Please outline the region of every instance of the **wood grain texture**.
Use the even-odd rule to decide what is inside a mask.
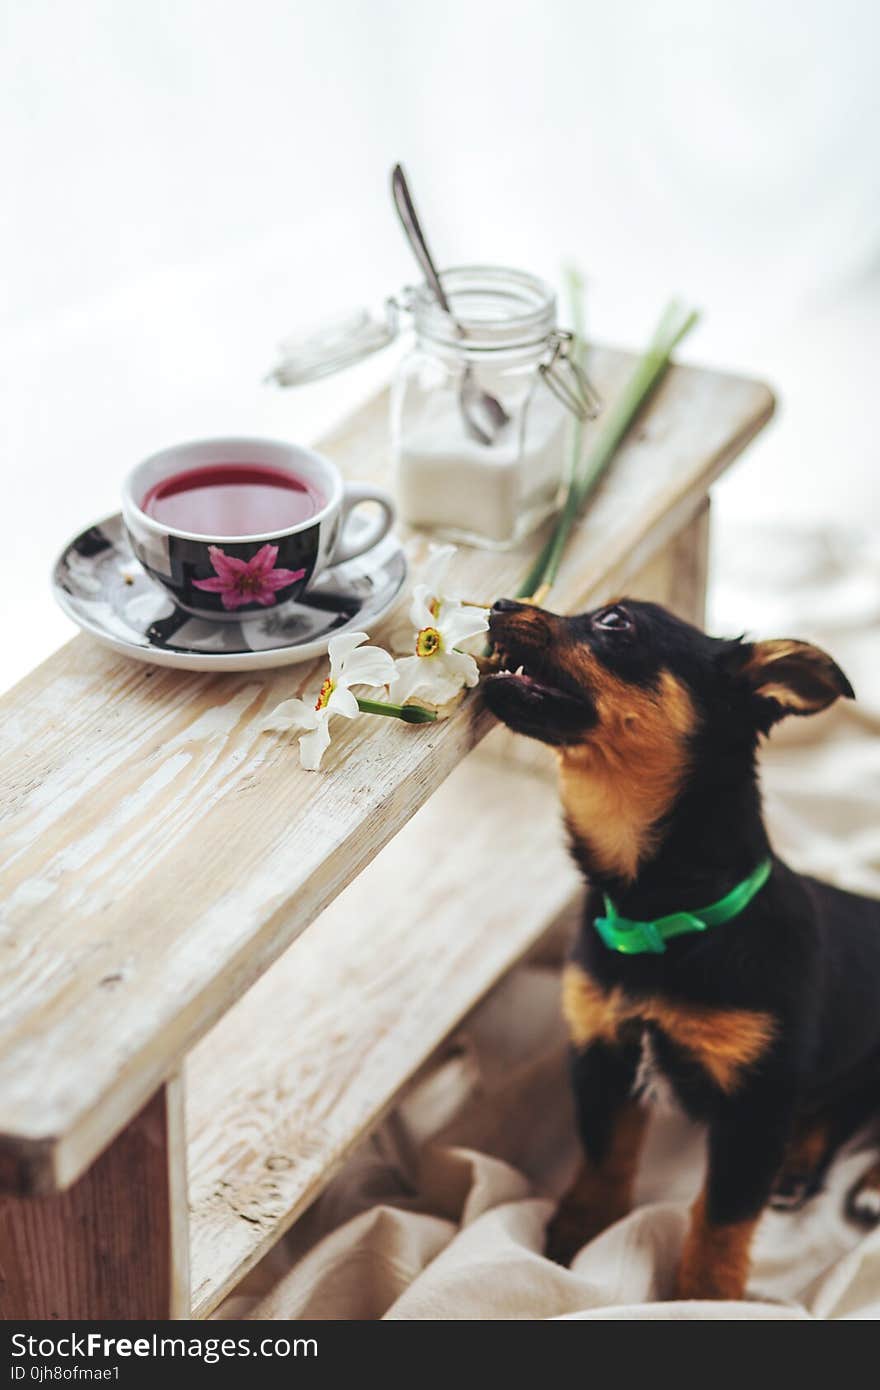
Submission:
[[[465,1014],[581,891],[580,881],[565,846],[555,788],[514,767],[487,767],[481,752],[468,760],[378,857],[192,1052],[187,1069],[194,1314],[205,1316],[320,1192],[350,1149],[376,1125],[414,1074]],[[521,807],[522,815],[511,818],[510,805]]]
[[[415,729],[377,718],[355,721],[336,739],[324,777],[302,772],[290,742],[258,731],[261,718],[278,700],[317,686],[320,666],[216,677],[142,667],[77,637],[5,697],[0,720],[0,902],[4,968],[0,981],[0,1177],[27,1191],[47,1191],[70,1184],[153,1093],[176,1063],[408,820],[492,725],[477,695],[443,725]],[[558,609],[572,608],[616,590],[689,520],[712,480],[769,418],[773,398],[761,384],[689,368],[674,368],[624,448],[573,540],[552,599]],[[321,446],[351,476],[382,477],[387,459],[386,399],[380,396]],[[489,600],[511,589],[541,537],[508,554],[462,551],[458,569],[472,598]],[[632,362],[624,353],[596,352],[591,367],[606,399],[613,398]]]
[[[189,1316],[188,1237],[182,1086],[177,1078],[161,1089],[90,1168],[89,1172],[67,1191],[38,1198],[0,1197],[0,1320],[88,1320],[185,1318]]]

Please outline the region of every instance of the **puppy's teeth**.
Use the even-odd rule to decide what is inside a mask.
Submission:
[[[517,669],[515,673],[518,677],[524,675],[524,666],[521,664]]]

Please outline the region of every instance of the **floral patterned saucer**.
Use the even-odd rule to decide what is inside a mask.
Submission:
[[[132,553],[120,514],[116,514],[78,534],[64,549],[52,569],[52,592],[65,613],[85,631],[105,645],[143,662],[192,670],[238,671],[260,669],[311,660],[325,653],[331,637],[347,630],[371,630],[390,608],[405,580],[407,567],[403,548],[390,534],[374,548],[352,560],[323,572],[302,598],[278,612],[266,611],[237,622],[211,622],[188,615],[146,574]],[[359,519],[355,515],[349,523],[353,530]]]

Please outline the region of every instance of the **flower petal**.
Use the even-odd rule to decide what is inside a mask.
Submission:
[[[394,660],[387,651],[374,646],[367,646],[351,652],[344,662],[339,675],[339,681],[346,686],[358,684],[370,686],[384,686],[394,677]]]
[[[464,652],[476,657],[484,656],[486,653],[486,642],[485,633],[481,632],[468,639],[459,639],[454,647],[456,651]]]
[[[263,586],[259,591],[251,594],[251,600],[265,607],[276,605],[276,596],[274,591]]]
[[[350,719],[356,717],[360,712],[356,697],[346,688],[342,685],[337,685],[331,695],[326,707],[328,713],[338,714]]]
[[[416,636],[416,632],[408,615],[401,615],[393,623],[389,635],[389,643],[392,652],[402,655],[411,655],[414,651]]]
[[[281,568],[261,576],[263,587],[276,591],[301,579],[306,575],[306,569],[302,568],[295,571]]]
[[[320,721],[314,704],[298,698],[293,698],[282,702],[266,715],[260,726],[264,730],[277,730],[282,731],[292,728],[308,730],[314,729]]]
[[[463,641],[487,631],[489,626],[484,610],[470,606],[466,607],[458,604],[450,604],[443,609],[439,626],[444,642],[445,650],[450,651]]]
[[[429,587],[423,584],[415,585],[409,613],[410,618],[417,632],[427,626],[435,625],[436,619],[431,610],[430,604],[434,596]]]
[[[301,766],[307,770],[319,770],[324,751],[329,745],[331,740],[329,721],[325,718],[320,721],[314,730],[303,735],[299,741],[300,758]]]
[[[452,698],[465,686],[475,685],[479,677],[479,670],[473,658],[457,652],[439,654],[429,660],[416,657],[405,659],[397,662],[397,675],[390,688],[389,697],[392,702],[404,704],[408,699],[422,699],[437,705],[442,705]]]
[[[463,687],[475,683],[468,679],[469,672],[461,670],[449,658],[458,655],[453,653],[443,656],[440,661],[433,663],[429,680],[419,687],[417,695],[440,705],[453,698]]]
[[[416,656],[398,659],[395,664],[396,670],[389,688],[389,698],[392,703],[402,704],[413,695],[423,678],[423,669],[426,664],[422,659]]]
[[[267,543],[247,562],[247,568],[253,577],[270,571],[274,568],[278,553],[278,546]]]
[[[443,659],[444,677],[457,680],[459,689],[462,685],[472,688],[477,685],[479,680],[479,668],[473,656],[457,651],[443,653]]]
[[[228,555],[219,547],[212,545],[208,549],[210,560],[218,576],[230,582],[234,582],[242,574],[247,572],[247,564],[242,560]]]
[[[235,610],[248,604],[253,601],[253,596],[249,594],[244,594],[239,590],[234,588],[226,587],[221,592],[221,601],[224,608],[229,611]]]
[[[364,632],[348,632],[338,634],[330,639],[328,646],[328,655],[330,659],[331,677],[335,680],[348,656],[358,647],[369,640],[368,634]]]
[[[232,585],[229,580],[218,577],[213,577],[205,580],[193,580],[193,587],[207,592],[222,593]]]

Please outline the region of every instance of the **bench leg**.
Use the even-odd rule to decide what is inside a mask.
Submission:
[[[709,501],[707,497],[695,515],[625,588],[632,597],[647,599],[664,604],[680,617],[701,627],[705,622],[709,543]]]
[[[189,1317],[187,1198],[182,1083],[177,1077],[162,1087],[81,1178],[66,1191],[41,1197],[0,1197],[0,1319],[43,1320],[155,1320]]]
[[[671,545],[671,582],[668,604],[679,616],[701,627],[705,625],[709,551],[710,517],[710,503],[707,497],[693,520],[675,538]]]

